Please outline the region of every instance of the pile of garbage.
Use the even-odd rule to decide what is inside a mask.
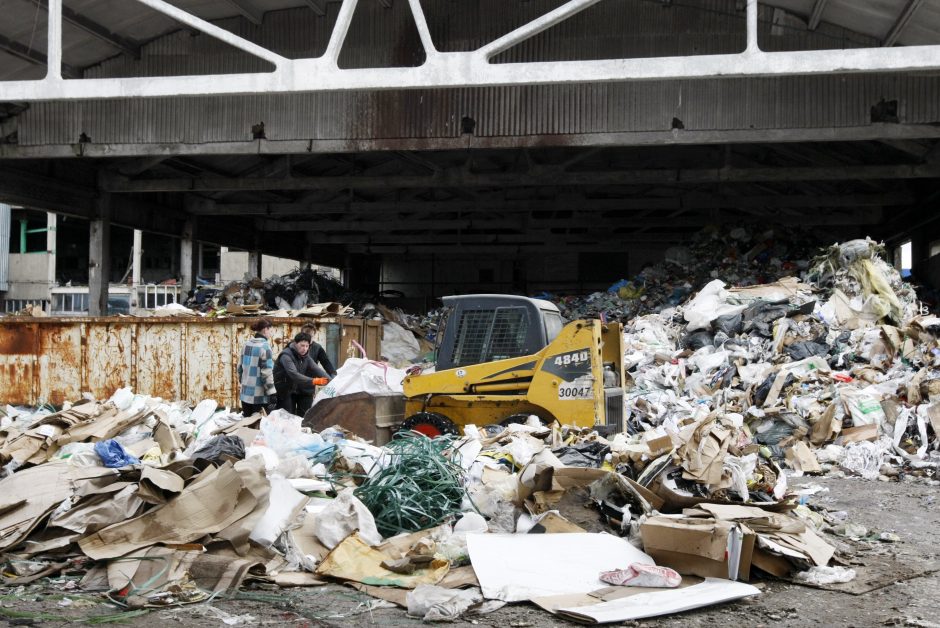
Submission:
[[[371,444],[338,427],[310,433],[299,418],[281,411],[245,417],[204,400],[194,408],[120,390],[108,401],[82,400],[55,413],[51,408],[6,408],[0,435],[1,490],[0,545],[7,585],[16,586],[66,572],[82,574],[81,590],[98,592],[124,608],[156,608],[203,602],[253,582],[297,587],[340,581],[429,620],[493,611],[508,602],[531,601],[555,614],[579,617],[607,617],[611,610],[589,595],[606,582],[626,588],[656,587],[654,605],[617,602],[613,622],[673,612],[757,594],[747,581],[756,554],[788,573],[826,564],[834,553],[809,524],[787,513],[778,499],[778,512],[727,510],[715,504],[677,518],[658,515],[673,509],[653,490],[617,472],[599,449],[619,449],[619,442],[607,444],[594,433],[531,422],[509,426],[494,434],[468,425],[463,438],[403,434],[383,447]],[[669,566],[678,539],[695,532],[746,551],[747,559],[715,560],[689,555],[679,571]],[[543,577],[534,582],[524,570],[505,570],[507,564],[536,566]],[[595,468],[564,464],[576,450]]]
[[[779,464],[797,473],[848,473],[871,479],[909,473],[933,476],[940,465],[938,430],[940,423],[939,318],[921,314],[915,293],[879,255],[880,247],[870,240],[856,240],[828,248],[805,273],[806,283],[790,277],[762,286],[727,288],[719,279],[708,284],[685,305],[637,318],[625,327],[625,364],[631,383],[625,406],[632,435],[626,445],[654,442],[695,452],[694,463],[681,462],[674,489],[686,496],[731,496],[741,502],[769,500],[776,470],[763,467]],[[632,474],[645,472],[633,466]]]
[[[797,275],[808,268],[815,251],[824,244],[819,233],[806,229],[779,227],[764,229],[745,225],[727,232],[715,227],[709,227],[695,234],[688,245],[670,247],[664,252],[664,261],[647,266],[635,277],[618,281],[605,292],[596,292],[586,296],[558,296],[544,293],[538,297],[555,302],[567,320],[590,318],[625,321],[641,315],[680,305],[709,281],[719,279],[731,285],[752,285],[769,283],[786,276]]]
[[[344,303],[353,307],[344,312],[350,314],[368,300],[362,295],[351,293],[331,275],[318,269],[305,268],[282,275],[273,275],[264,280],[247,275],[240,281],[231,282],[224,287],[200,286],[193,291],[185,303],[186,307],[195,312],[219,314],[237,314],[282,311],[303,311],[314,304],[333,303]]]

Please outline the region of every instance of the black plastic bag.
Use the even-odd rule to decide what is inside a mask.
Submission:
[[[202,459],[214,463],[220,463],[233,460],[240,460],[245,458],[245,448],[244,443],[240,437],[228,435],[221,435],[212,439],[194,453],[192,457],[194,461]]]
[[[718,317],[713,321],[712,326],[716,331],[724,332],[727,336],[733,336],[742,332],[743,328],[743,318],[741,313],[736,313]]]
[[[578,467],[599,468],[603,463],[607,454],[611,451],[609,445],[604,444],[596,441],[591,441],[564,447],[557,449],[552,452],[565,466]]]
[[[828,346],[824,344],[810,341],[805,341],[792,344],[786,347],[785,352],[789,355],[792,360],[797,361],[805,359],[814,356],[827,356],[830,350]]]

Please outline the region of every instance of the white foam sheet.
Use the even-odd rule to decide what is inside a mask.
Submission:
[[[538,597],[577,593],[587,593],[608,586],[597,578],[601,572],[626,567],[634,563],[654,564],[653,559],[623,539],[608,534],[590,533],[567,534],[468,534],[467,539],[469,556],[485,598],[513,602],[523,601]]]
[[[707,578],[702,583],[681,589],[648,592],[587,606],[557,608],[556,612],[582,620],[599,624],[619,622],[672,614],[760,594],[756,587],[744,583],[721,579]]]

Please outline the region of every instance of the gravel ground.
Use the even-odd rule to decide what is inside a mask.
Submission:
[[[940,534],[940,483],[911,477],[899,482],[866,481],[852,478],[804,478],[793,481],[796,486],[817,482],[830,490],[810,497],[808,503],[847,512],[849,522],[859,524],[876,533],[893,532],[901,539],[897,543],[861,542],[856,546],[855,557],[874,567],[899,563],[922,574],[861,595],[810,588],[770,579],[755,581],[763,594],[750,599],[674,616],[628,623],[652,627],[759,626],[899,626],[940,627],[940,570],[940,547],[934,539]],[[21,588],[0,588],[0,619],[11,625],[61,626],[71,623],[117,623],[134,626],[208,626],[276,624],[306,626],[417,626],[424,622],[408,617],[403,609],[377,607],[374,599],[350,588],[338,585],[301,589],[246,589],[232,599],[217,599],[209,603],[174,609],[123,613],[94,594],[63,590],[65,581],[44,581]],[[456,626],[491,626],[501,628],[576,626],[530,605],[517,603],[489,614],[450,624]]]

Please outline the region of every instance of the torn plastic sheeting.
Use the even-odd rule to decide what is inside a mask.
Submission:
[[[735,600],[760,594],[759,588],[744,583],[712,578],[706,578],[702,583],[685,588],[652,592],[646,591],[618,599],[584,606],[564,606],[556,609],[557,613],[579,621],[600,624],[620,622],[673,614]]]
[[[530,600],[537,597],[576,593],[588,593],[604,586],[597,576],[612,564],[655,563],[650,557],[623,539],[608,534],[575,533],[567,534],[512,535],[508,534],[470,534],[467,539],[470,559],[479,581],[485,598],[513,602]]]
[[[407,593],[407,609],[408,615],[421,618],[425,621],[453,621],[457,619],[472,607],[482,602],[483,598],[479,588],[473,587],[466,589],[449,589],[433,585],[420,585]]]

